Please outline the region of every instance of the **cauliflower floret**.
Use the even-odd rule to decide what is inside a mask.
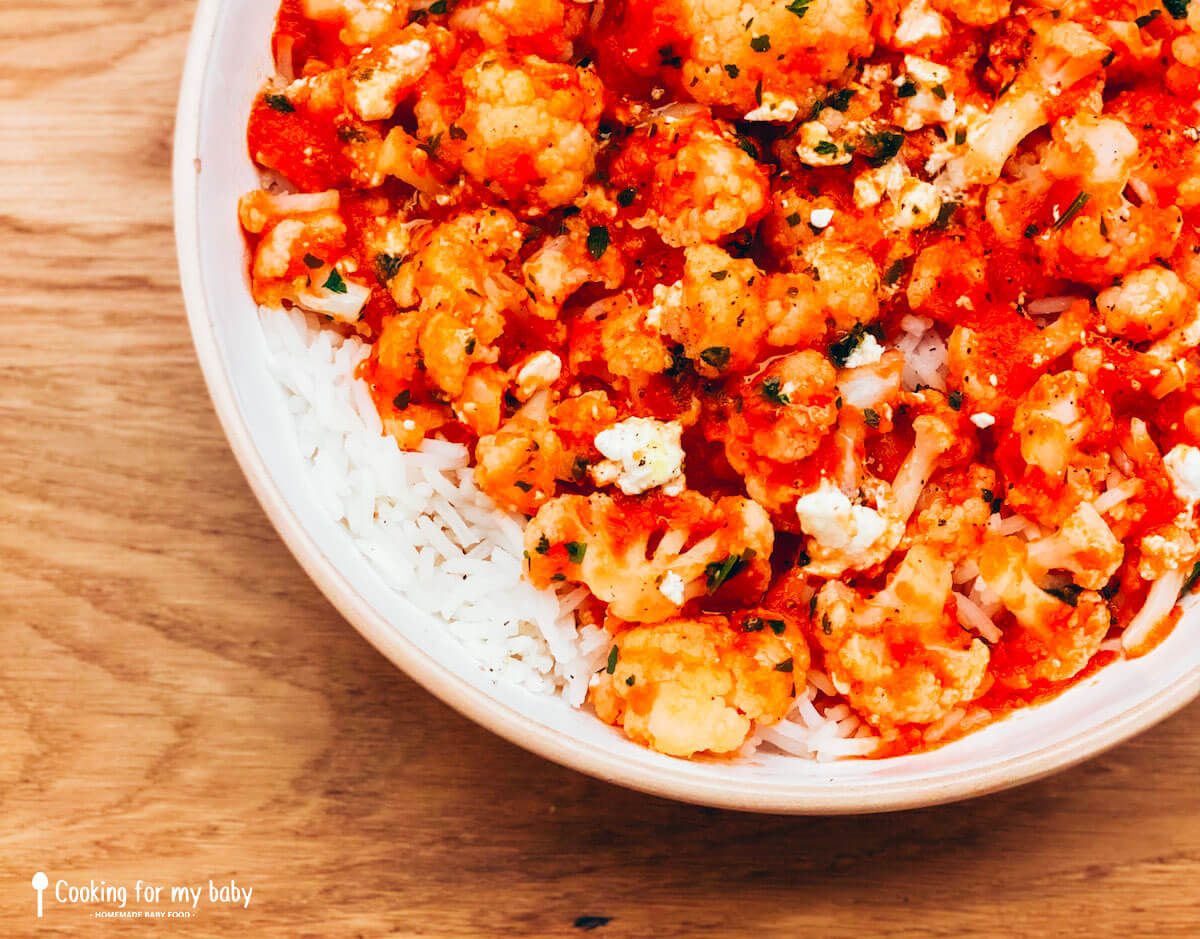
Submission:
[[[592,468],[592,477],[599,486],[615,483],[625,495],[635,495],[660,486],[667,495],[678,495],[686,484],[683,473],[684,453],[681,444],[682,427],[676,421],[666,422],[632,416],[596,434],[594,447],[608,459]]]
[[[996,24],[1008,16],[1011,8],[1011,0],[932,0],[933,7],[952,16],[960,22],[971,26],[984,27]]]
[[[1200,500],[1200,448],[1186,444],[1177,444],[1163,458],[1164,465],[1177,496],[1189,506]]]
[[[1100,514],[1090,503],[1081,503],[1056,533],[1030,543],[1027,547],[1029,562],[1044,571],[1059,570],[1070,571],[1074,576],[1074,582],[1088,589],[1099,590],[1105,586],[1118,569],[1124,556],[1124,548]]]
[[[418,343],[428,371],[427,377],[451,398],[459,396],[472,363],[495,363],[498,353],[492,345],[503,333],[507,314],[521,306],[526,300],[526,290],[505,270],[522,246],[522,228],[510,212],[495,209],[461,213],[441,224],[422,227],[411,238],[411,254],[401,262],[389,285],[393,297],[402,309],[418,307],[423,319]]]
[[[407,0],[300,0],[300,10],[306,18],[340,26],[339,38],[347,45],[354,46],[366,44],[376,37],[390,30],[404,26],[410,9]]]
[[[623,143],[621,152],[614,161],[610,174],[613,186],[634,193],[631,223],[636,227],[653,227],[668,245],[683,246],[716,241],[756,221],[767,205],[769,189],[768,175],[755,159],[743,150],[728,126],[713,119],[706,111],[695,106],[664,109]]]
[[[1157,337],[1178,328],[1194,310],[1196,305],[1187,288],[1174,272],[1155,265],[1131,273],[1119,284],[1102,291],[1096,298],[1097,307],[1103,315],[1105,324],[1113,333],[1136,342]]]
[[[536,398],[493,434],[481,437],[476,447],[475,484],[502,508],[530,515],[551,500],[557,488],[556,477],[563,475],[564,451],[558,436],[543,417],[542,401]]]
[[[1068,467],[1087,444],[1110,427],[1112,418],[1110,406],[1100,394],[1093,393],[1086,375],[1075,371],[1042,375],[1020,402],[1013,417],[1012,431],[1019,441],[1020,452],[1026,463],[1041,470],[1054,486],[1061,485],[1065,479]]]
[[[1122,121],[1080,112],[1061,119],[1052,129],[1053,141],[1042,162],[1042,169],[1059,178],[1078,178],[1087,183],[1089,192],[1093,197],[1103,188],[1118,194],[1125,186],[1138,151],[1137,140]]]
[[[661,332],[680,343],[700,374],[717,378],[730,371],[746,369],[756,361],[768,326],[762,304],[763,276],[752,260],[734,259],[718,247],[703,245],[686,249],[684,275],[679,284],[664,292],[656,304]]]
[[[596,681],[590,694],[598,717],[608,723],[622,727],[631,739],[665,754],[686,757],[702,751],[727,754],[744,744],[755,721],[770,725],[784,717],[810,664],[806,645],[793,629],[785,635],[761,628],[762,617],[744,617],[741,623],[758,622],[757,630],[737,631],[724,616],[708,616],[698,619],[675,619],[652,626],[635,626],[616,635],[607,665]],[[784,617],[771,620],[786,628]]]
[[[593,172],[597,143],[594,135],[603,106],[603,88],[593,71],[548,62],[533,55],[517,59],[495,52],[486,54],[462,75],[463,99],[462,112],[451,122],[444,114],[422,121],[427,136],[450,131],[451,123],[461,135],[461,160],[464,171],[476,182],[509,201],[524,201],[534,213],[569,203],[582,191],[585,182]]]
[[[625,277],[625,267],[620,252],[610,245],[598,259],[588,246],[590,228],[578,215],[567,220],[565,233],[545,239],[524,264],[522,269],[525,283],[534,301],[534,312],[543,318],[552,319],[557,317],[563,305],[579,288],[588,283],[599,283],[609,290],[618,287]]]
[[[365,121],[381,121],[391,117],[400,101],[410,96],[434,61],[449,59],[456,45],[453,36],[440,27],[413,25],[388,38],[388,42],[378,42],[363,50],[351,60],[346,69],[345,99],[352,111]]]
[[[1029,665],[1004,678],[1016,687],[1026,686],[1034,680],[1061,681],[1072,677],[1084,668],[1098,649],[1110,626],[1110,613],[1103,599],[1093,590],[1063,589],[1060,599],[1040,587],[1032,575],[1025,545],[1016,537],[1000,537],[986,541],[979,559],[981,576],[1023,630],[1022,636],[1004,639],[1020,646],[1031,641],[1040,648],[1027,658]]]
[[[756,110],[766,101],[790,100],[805,110],[824,86],[840,78],[858,58],[868,55],[873,47],[869,15],[870,5],[864,0],[823,0],[810,4],[785,3],[766,0],[670,0],[663,8],[674,16],[679,30],[690,40],[683,54],[682,87],[698,101],[713,106],[733,106],[743,114]]]
[[[880,282],[879,270],[868,254],[854,245],[820,239],[805,246],[796,266],[813,270],[819,299],[827,317],[841,330],[848,330],[858,323],[870,323],[878,317]]]
[[[586,0],[469,0],[454,6],[449,23],[454,30],[476,32],[487,46],[530,52],[551,60],[562,60],[570,55],[573,41],[578,38],[586,26],[591,4]]]
[[[900,547],[906,549],[918,544],[925,544],[938,551],[941,556],[956,563],[975,557],[982,542],[987,522],[993,511],[993,503],[999,493],[995,471],[981,464],[971,464],[967,469],[948,471],[935,477],[923,491]]]
[[[870,597],[839,581],[828,581],[817,595],[811,637],[824,651],[825,667],[835,686],[866,719],[885,734],[906,723],[928,724],[939,719],[956,707],[974,699],[981,690],[989,659],[987,646],[960,629],[951,599],[951,563],[927,546],[911,548],[884,588]]]
[[[683,593],[667,588],[685,601],[721,590],[761,591],[769,577],[769,559],[775,535],[764,511],[755,503],[741,497],[724,497],[715,503],[696,493],[688,491],[677,497],[650,495],[635,499],[594,494],[589,497],[562,495],[543,506],[525,531],[530,580],[539,587],[560,579],[584,584],[620,618],[636,622],[659,622],[677,613],[681,605],[660,589],[670,573],[683,580]]]
[[[1050,26],[1038,24],[1027,64],[986,117],[971,124],[967,130],[967,147],[963,154],[950,160],[947,165],[944,183],[949,190],[962,189],[974,184],[988,184],[998,179],[1005,163],[1023,139],[1049,119],[1049,107],[1062,92],[1100,68],[1110,49],[1077,23],[1055,21]]]

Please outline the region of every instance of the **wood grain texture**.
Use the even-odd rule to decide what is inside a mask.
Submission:
[[[680,805],[613,788],[530,756],[458,717],[382,660],[325,602],[278,541],[235,466],[210,407],[191,348],[177,286],[170,218],[169,158],[173,111],[192,5],[173,0],[3,0],[0,17],[0,364],[0,933],[7,936],[116,932],[142,924],[96,922],[84,908],[47,903],[46,919],[34,920],[33,871],[80,882],[193,884],[232,879],[255,890],[247,910],[201,906],[193,920],[156,924],[161,931],[195,935],[318,936],[577,936],[580,915],[612,917],[591,935],[613,937],[694,935],[937,936],[1196,936],[1200,929],[1200,710],[1194,706],[1137,740],[1057,778],[961,805],[872,818],[794,819],[749,816]]]

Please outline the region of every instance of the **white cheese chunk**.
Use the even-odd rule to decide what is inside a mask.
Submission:
[[[1164,463],[1177,495],[1190,505],[1200,500],[1200,448],[1184,444],[1178,444],[1164,456]]]
[[[824,478],[817,490],[802,497],[797,502],[796,509],[802,529],[823,547],[844,551],[848,554],[856,554],[871,546],[884,532],[887,526],[882,516],[872,508],[852,504],[842,491]]]
[[[971,416],[971,420],[978,428],[985,429],[995,424],[995,418],[991,414],[984,412],[979,412]]]
[[[614,480],[621,491],[628,495],[638,494],[660,486],[670,495],[678,494],[684,487],[683,464],[684,454],[681,444],[682,427],[676,422],[662,422],[645,418],[632,417],[596,434],[595,446],[608,460],[596,468],[592,476],[597,482]]]
[[[846,359],[844,364],[846,368],[855,368],[873,364],[879,361],[882,357],[884,349],[872,334],[866,333],[855,348]]]
[[[676,573],[670,570],[663,578],[659,586],[659,592],[674,604],[682,606],[685,601],[684,592],[684,580]]]

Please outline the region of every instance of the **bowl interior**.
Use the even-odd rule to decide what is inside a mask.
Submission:
[[[1183,705],[1200,691],[1200,646],[1190,639],[1200,613],[1193,608],[1160,648],[1142,659],[1105,668],[1057,700],[1019,714],[933,752],[888,760],[821,763],[767,754],[748,762],[683,762],[646,751],[558,698],[540,696],[493,682],[434,621],[388,589],[357,550],[346,531],[324,514],[304,471],[280,391],[267,373],[255,307],[247,289],[243,243],[236,217],[236,199],[259,182],[245,148],[245,125],[253,96],[270,73],[269,38],[278,0],[201,0],[181,97],[176,146],[176,211],[181,270],[190,319],[201,363],[225,430],[255,492],[288,545],[317,584],[353,624],[390,659],[456,709],[519,744],[552,759],[621,784],[677,798],[742,809],[785,812],[865,812],[936,803],[1012,785],[1070,765],[1137,732]]]

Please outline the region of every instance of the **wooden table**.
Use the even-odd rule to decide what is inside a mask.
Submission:
[[[164,0],[5,0],[0,6],[0,401],[0,868],[0,934],[13,936],[134,927],[91,919],[92,906],[55,903],[55,881],[161,886],[235,882],[254,889],[246,909],[202,900],[193,919],[158,924],[160,929],[198,935],[582,935],[577,916],[612,917],[594,936],[749,935],[875,936],[1198,935],[1200,920],[1200,708],[1192,707],[1138,740],[1057,778],[967,804],[870,818],[794,819],[742,815],[671,803],[614,788],[530,756],[460,718],[390,666],[333,612],[276,538],[227,451],[194,360],[176,280],[168,178],[173,111],[192,5]],[[31,876],[48,872],[45,919],[36,920]]]

